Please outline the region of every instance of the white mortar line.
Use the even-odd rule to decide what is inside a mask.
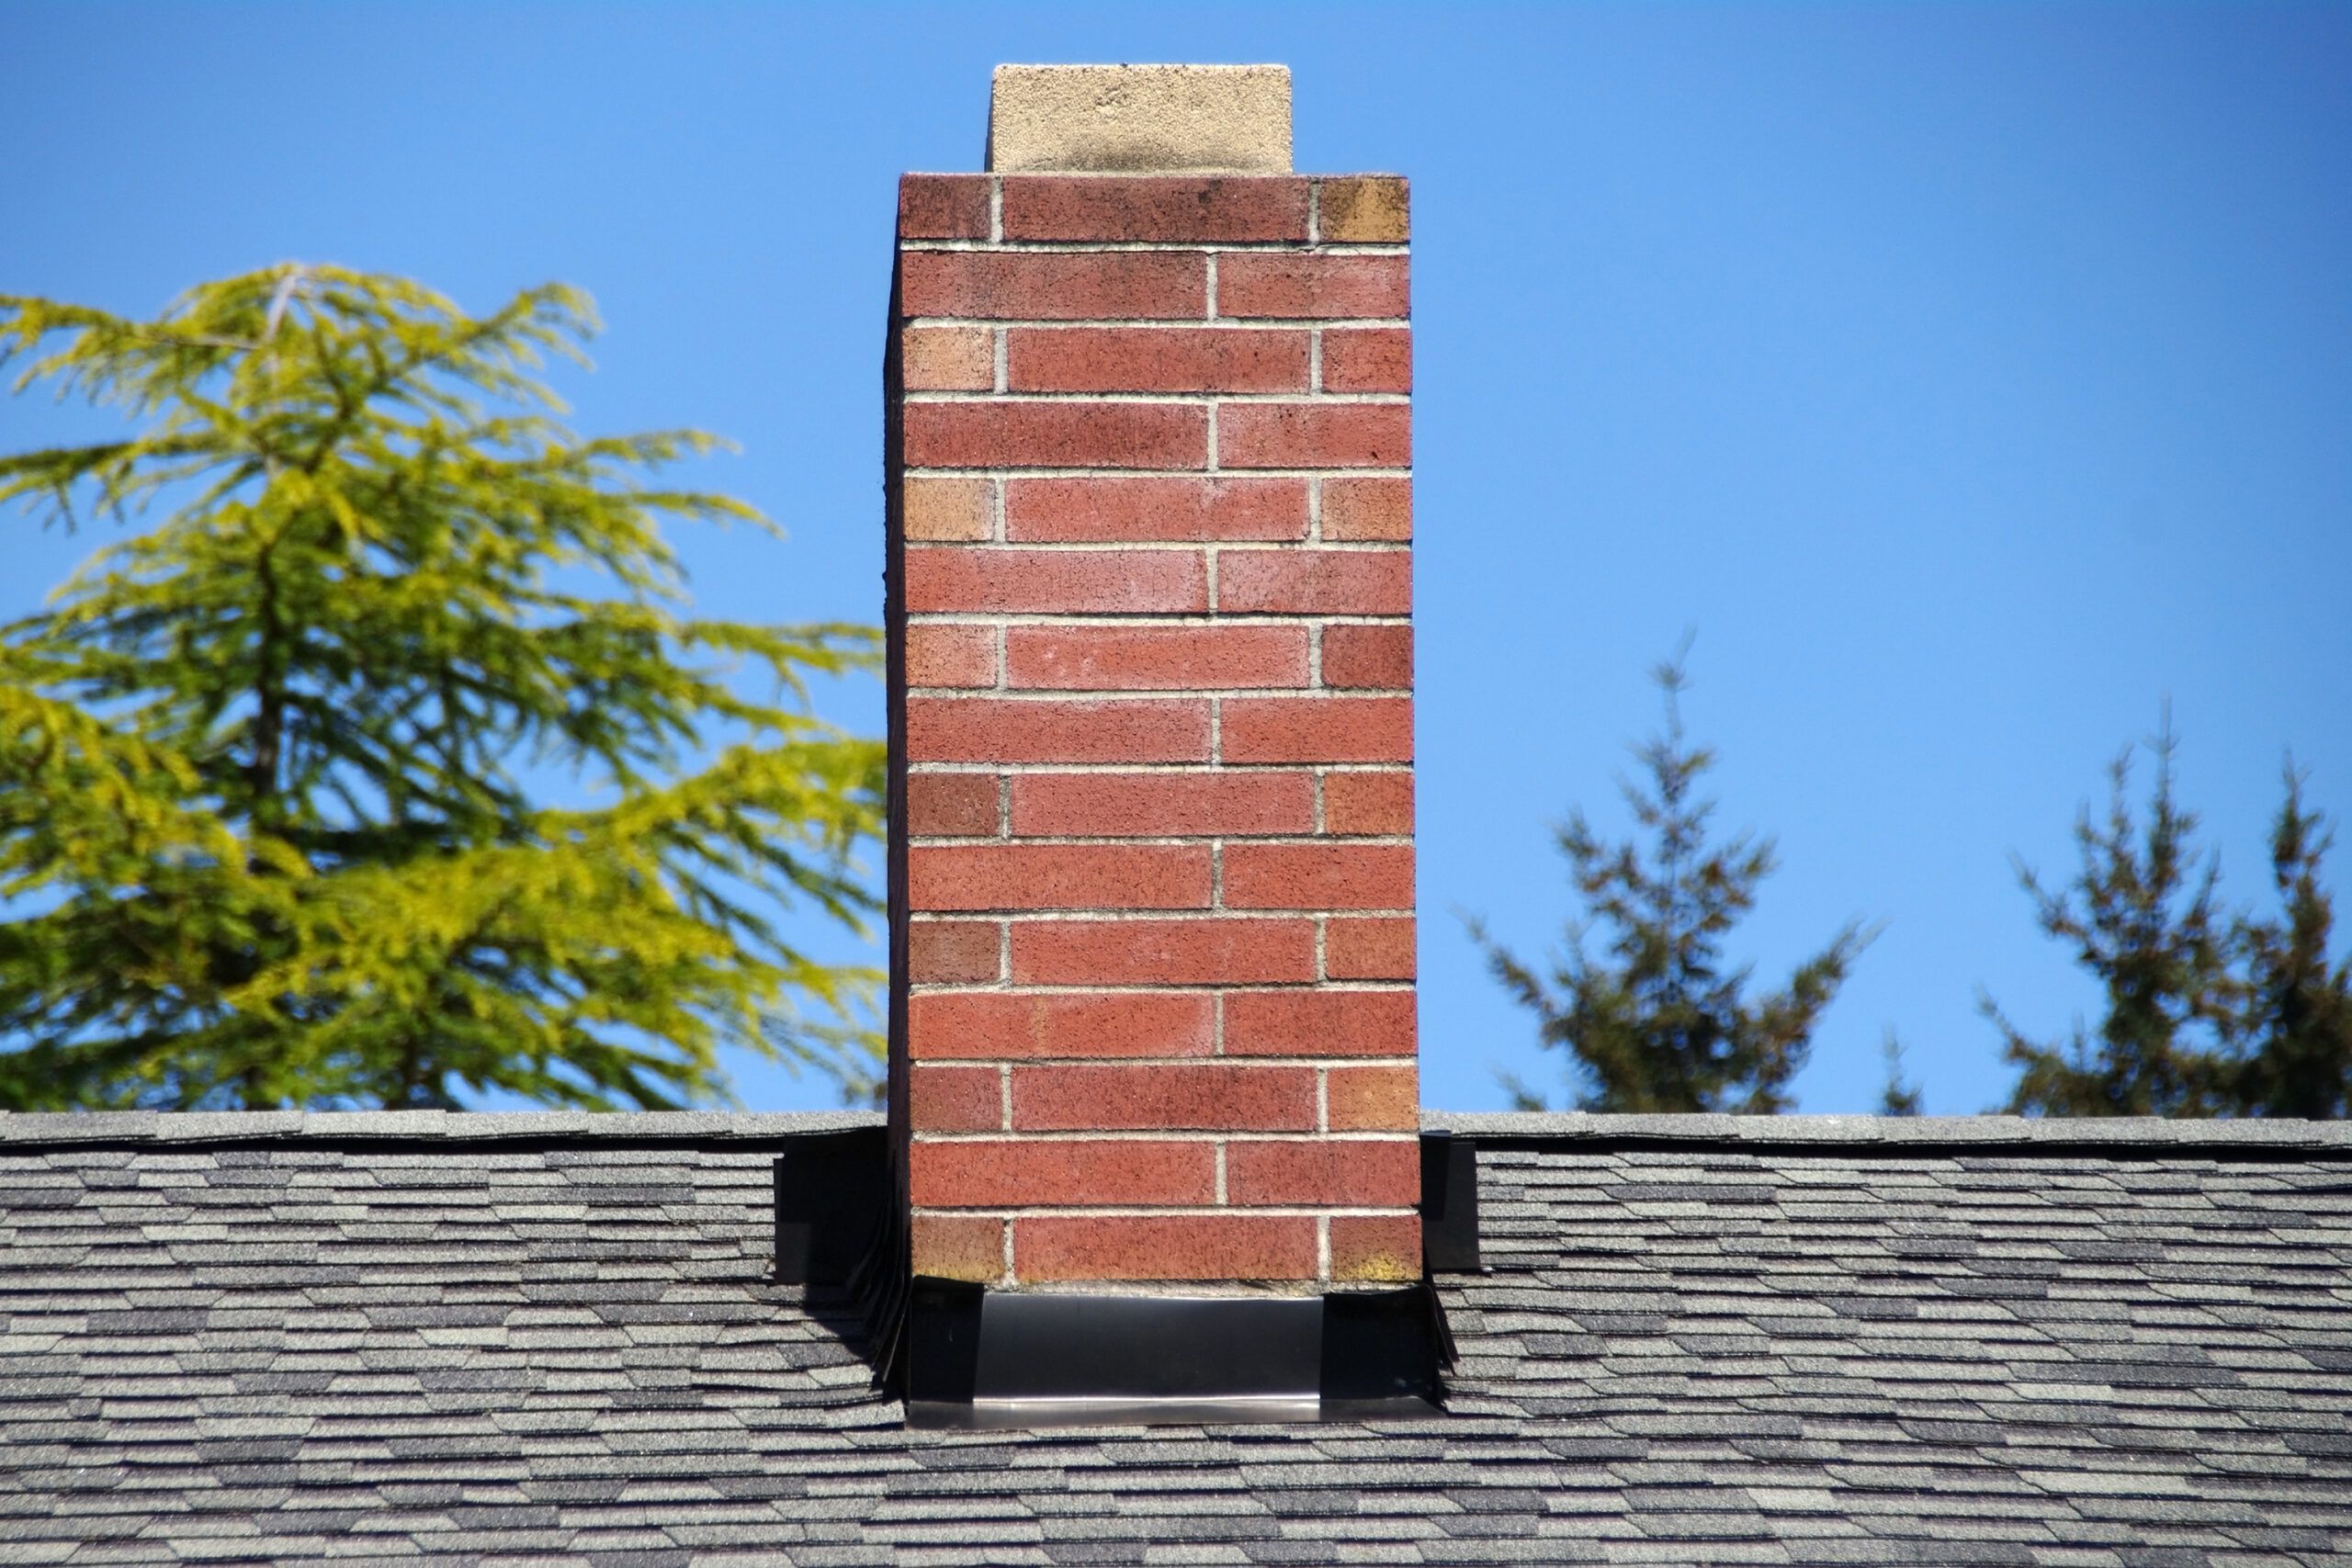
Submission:
[[[1206,469],[1198,468],[1163,468],[1091,465],[1054,466],[1011,464],[976,464],[963,467],[906,466],[900,475],[908,479],[995,478],[1006,479],[1205,479],[1210,477]],[[1220,469],[1218,479],[1385,479],[1409,480],[1414,471],[1408,467],[1372,465],[1293,466]],[[1401,545],[1408,541],[1382,541]]]
[[[1215,829],[1188,832],[1170,831],[1080,834],[1069,833],[1023,835],[1004,846],[1045,850],[1076,847],[1212,847],[1229,838],[1245,840],[1249,847],[1349,849],[1366,848],[1411,848],[1410,834],[1309,834],[1292,831],[1251,833]],[[936,840],[943,847],[1001,841],[997,835],[930,834],[912,836],[912,845],[922,848]],[[1305,908],[1329,912],[1335,906],[1320,903]],[[912,913],[943,914],[949,911],[927,909]]]
[[[1267,390],[1203,388],[1177,389],[1028,389],[1011,391],[1001,386],[993,390],[924,389],[905,391],[899,401],[906,405],[1033,405],[1075,403],[1092,405],[1159,405],[1200,406],[1204,399],[1214,398],[1230,402],[1329,408],[1348,406],[1411,407],[1410,393],[1370,392],[1318,394],[1306,388]]]
[[[1385,327],[1410,331],[1412,323],[1410,316],[1333,315],[1192,317],[1188,316],[1029,316],[937,314],[899,317],[901,329],[941,327],[1001,327],[1023,330],[1074,327],[1200,330],[1269,330],[1299,331],[1325,327],[1347,329]]]
[[[1179,239],[1154,241],[1132,240],[980,240],[922,236],[899,237],[897,249],[905,254],[977,254],[1015,256],[1057,254],[1171,254],[1287,255],[1302,259],[1339,261],[1376,257],[1408,257],[1411,254],[1411,241],[1321,242],[1292,240],[1238,240]]]

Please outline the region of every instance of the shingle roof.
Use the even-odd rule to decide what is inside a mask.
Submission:
[[[491,1561],[887,1562],[1860,1562],[2156,1564],[2335,1561],[2352,1552],[2352,1133],[2342,1128],[1499,1117],[1443,1119],[1480,1136],[1487,1275],[1440,1277],[1461,1359],[1447,1415],[1414,1422],[967,1433],[911,1430],[869,1384],[845,1301],[769,1281],[770,1157],[786,1138],[843,1117],[16,1117],[0,1118],[0,1562]]]

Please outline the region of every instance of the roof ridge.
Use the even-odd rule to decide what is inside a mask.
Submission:
[[[338,1143],[597,1143],[613,1141],[715,1144],[770,1141],[814,1133],[882,1125],[883,1116],[876,1111],[707,1112],[459,1111],[410,1110],[362,1111],[217,1111],[0,1112],[0,1145]]]
[[[1903,1118],[1860,1115],[1623,1115],[1580,1112],[1453,1112],[1425,1109],[1421,1126],[1495,1142],[1665,1146],[1719,1145],[1789,1151],[1804,1148],[1921,1153],[1946,1149],[2044,1154],[2063,1149],[2122,1155],[2137,1148],[2170,1154],[2211,1147],[2238,1154],[2352,1151],[2352,1122],[2278,1119],[2035,1118],[1998,1115]],[[650,1112],[380,1111],[371,1111],[0,1112],[0,1145],[449,1142],[722,1144],[769,1141],[808,1134],[882,1125],[882,1113],[867,1111]]]
[[[2279,1119],[2042,1118],[2005,1115],[1914,1117],[1838,1114],[1729,1115],[1714,1114],[1628,1115],[1579,1112],[1480,1112],[1452,1114],[1424,1111],[1424,1130],[1443,1130],[1489,1142],[1669,1146],[1709,1145],[1785,1150],[1815,1147],[1904,1153],[1957,1150],[1986,1154],[2083,1151],[2120,1156],[2141,1149],[2169,1155],[2209,1147],[2246,1155],[2352,1151],[2352,1122]]]

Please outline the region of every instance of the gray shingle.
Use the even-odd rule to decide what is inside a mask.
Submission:
[[[2345,1130],[1698,1119],[1452,1118],[1479,1131],[1489,1273],[1440,1280],[1463,1359],[1446,1417],[1401,1424],[967,1433],[906,1431],[897,1405],[872,1393],[845,1307],[767,1280],[768,1167],[778,1141],[818,1122],[766,1118],[398,1115],[255,1119],[0,1117],[0,1560],[67,1562],[1562,1562],[2146,1564],[2342,1559],[2352,1537],[2352,1134]]]

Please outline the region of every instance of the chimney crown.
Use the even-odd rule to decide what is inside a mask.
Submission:
[[[1288,174],[1292,170],[1291,85],[1288,68],[1281,65],[1007,65],[998,66],[993,77],[987,168],[995,173]]]

